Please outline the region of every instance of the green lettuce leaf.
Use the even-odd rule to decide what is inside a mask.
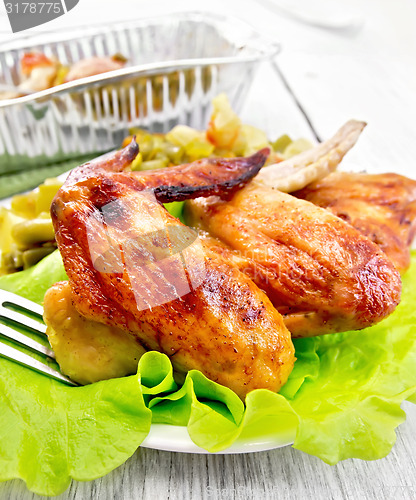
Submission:
[[[145,353],[139,363],[137,376],[111,380],[79,388],[69,388],[0,357],[0,480],[23,478],[31,490],[41,494],[56,495],[65,490],[71,479],[90,480],[105,474],[125,461],[138,447],[148,432],[151,422],[187,426],[190,437],[199,446],[211,452],[221,451],[235,442],[246,442],[264,439],[278,443],[294,441],[294,446],[331,464],[349,457],[371,460],[381,458],[389,452],[395,441],[395,428],[406,418],[399,406],[404,399],[416,401],[416,315],[413,304],[416,300],[416,254],[404,281],[403,299],[396,312],[380,324],[366,330],[295,341],[297,361],[288,382],[279,394],[257,389],[247,396],[245,406],[232,391],[209,380],[201,373],[194,370],[188,373],[183,383],[176,382],[169,357],[156,352]],[[58,251],[44,259],[32,269],[0,278],[0,287],[14,292],[40,303],[47,288],[54,282],[66,278],[60,257]]]
[[[9,361],[2,360],[0,366],[0,477],[2,481],[15,478],[23,479],[30,490],[42,495],[55,495],[61,493],[69,486],[71,478],[83,481],[100,477],[122,464],[132,455],[150,430],[151,413],[140,396],[140,379],[135,376],[103,382],[83,387],[71,388],[30,371]]]
[[[399,406],[405,398],[415,402],[416,384],[416,289],[414,285],[416,278],[416,258],[414,253],[411,268],[404,277],[402,301],[392,315],[376,326],[360,331],[321,336],[317,351],[320,361],[319,375],[315,378],[306,380],[290,403],[301,419],[294,447],[316,456],[331,464],[350,457],[372,460],[387,455],[395,441],[394,428],[406,418]]]

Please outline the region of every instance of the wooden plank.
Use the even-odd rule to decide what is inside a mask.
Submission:
[[[330,136],[344,122],[351,118],[361,119],[369,123],[358,143],[347,157],[349,164],[357,169],[377,172],[396,171],[404,175],[416,177],[416,131],[415,127],[416,111],[416,81],[408,70],[408,63],[404,60],[387,62],[383,59],[365,55],[356,56],[352,55],[337,56],[330,54],[305,54],[297,53],[288,58],[282,58],[280,64],[291,88],[298,98],[318,133],[323,138]],[[363,68],[368,68],[364,73]]]
[[[396,168],[407,175],[414,175],[416,146],[414,121],[416,117],[414,101],[416,81],[410,69],[416,65],[406,55],[407,32],[400,34],[390,19],[403,21],[409,8],[410,1],[391,2],[388,12],[397,11],[390,17],[385,15],[386,0],[377,3],[372,0],[362,8],[376,7],[373,18],[368,20],[364,31],[353,36],[321,31],[270,15],[250,2],[244,2],[244,16],[268,34],[283,41],[285,51],[276,59],[287,83],[279,79],[269,65],[263,65],[253,85],[242,113],[243,120],[266,130],[272,139],[285,132],[295,137],[315,138],[314,130],[321,139],[327,138],[347,119],[355,117],[367,120],[369,125],[356,147],[347,157],[345,166],[380,171]],[[263,500],[305,498],[352,499],[410,499],[416,497],[416,482],[414,478],[416,441],[416,406],[404,404],[409,419],[398,428],[398,441],[389,456],[375,462],[348,460],[331,468],[316,458],[288,448],[253,454],[224,456],[196,455],[140,450],[125,464],[102,479],[86,483],[73,482],[69,490],[58,498],[67,500],[92,498],[109,499],[258,499]],[[41,498],[28,492],[22,481],[12,481],[0,485],[0,499],[26,500]],[[396,52],[395,57],[385,48],[390,42]],[[236,1],[227,6],[220,2],[229,13],[235,7]]]
[[[318,459],[288,447],[271,451],[239,455],[203,455],[162,452],[154,450],[141,449],[123,465],[103,478],[88,483],[74,482],[66,493],[59,496],[59,500],[83,500],[88,499],[113,500],[152,499],[186,500],[205,499],[222,500],[226,499],[287,500],[308,498],[345,500],[374,499],[381,500],[386,499],[409,500],[416,497],[416,484],[414,480],[416,439],[416,405],[405,404],[406,410],[413,417],[399,427],[397,444],[386,458],[373,462],[350,459],[331,467]],[[0,498],[15,500],[36,500],[42,498],[28,492],[22,481],[11,481],[0,485]]]
[[[270,140],[274,140],[282,134],[289,134],[293,139],[304,137],[314,141],[316,140],[315,134],[298,104],[296,97],[286,85],[285,82],[277,72],[274,66],[275,62],[269,63],[262,64],[248,94],[246,102],[240,114],[241,118],[244,122],[255,126],[267,132]]]

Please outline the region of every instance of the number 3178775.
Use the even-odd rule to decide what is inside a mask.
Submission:
[[[61,2],[11,2],[5,4],[6,8],[6,12],[9,14],[15,13],[16,14],[29,14],[52,13],[57,14],[62,13],[63,9]]]

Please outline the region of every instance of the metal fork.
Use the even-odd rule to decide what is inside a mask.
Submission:
[[[14,361],[31,369],[72,386],[78,385],[59,371],[13,347],[2,343],[2,338],[5,338],[20,346],[30,349],[33,352],[40,354],[47,359],[55,360],[55,354],[51,348],[45,346],[13,328],[13,326],[23,328],[35,333],[46,338],[46,326],[43,322],[43,308],[37,304],[13,293],[6,291],[0,289],[0,355],[10,360]],[[25,314],[31,314],[35,319]]]

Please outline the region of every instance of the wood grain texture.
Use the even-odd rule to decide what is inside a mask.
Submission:
[[[230,500],[287,500],[311,498],[333,500],[358,500],[362,499],[387,500],[408,500],[416,498],[415,458],[416,440],[416,406],[406,402],[405,408],[408,414],[408,420],[400,426],[397,433],[397,442],[388,457],[372,462],[350,459],[331,467],[320,460],[289,447],[263,452],[234,455],[207,455],[172,453],[140,448],[125,464],[103,478],[87,483],[73,482],[65,493],[55,498],[62,500],[82,500],[89,499],[112,500],[154,499],[161,500],[191,500],[195,499]],[[37,500],[43,497],[29,493],[21,480],[0,484],[0,498],[14,500]]]

